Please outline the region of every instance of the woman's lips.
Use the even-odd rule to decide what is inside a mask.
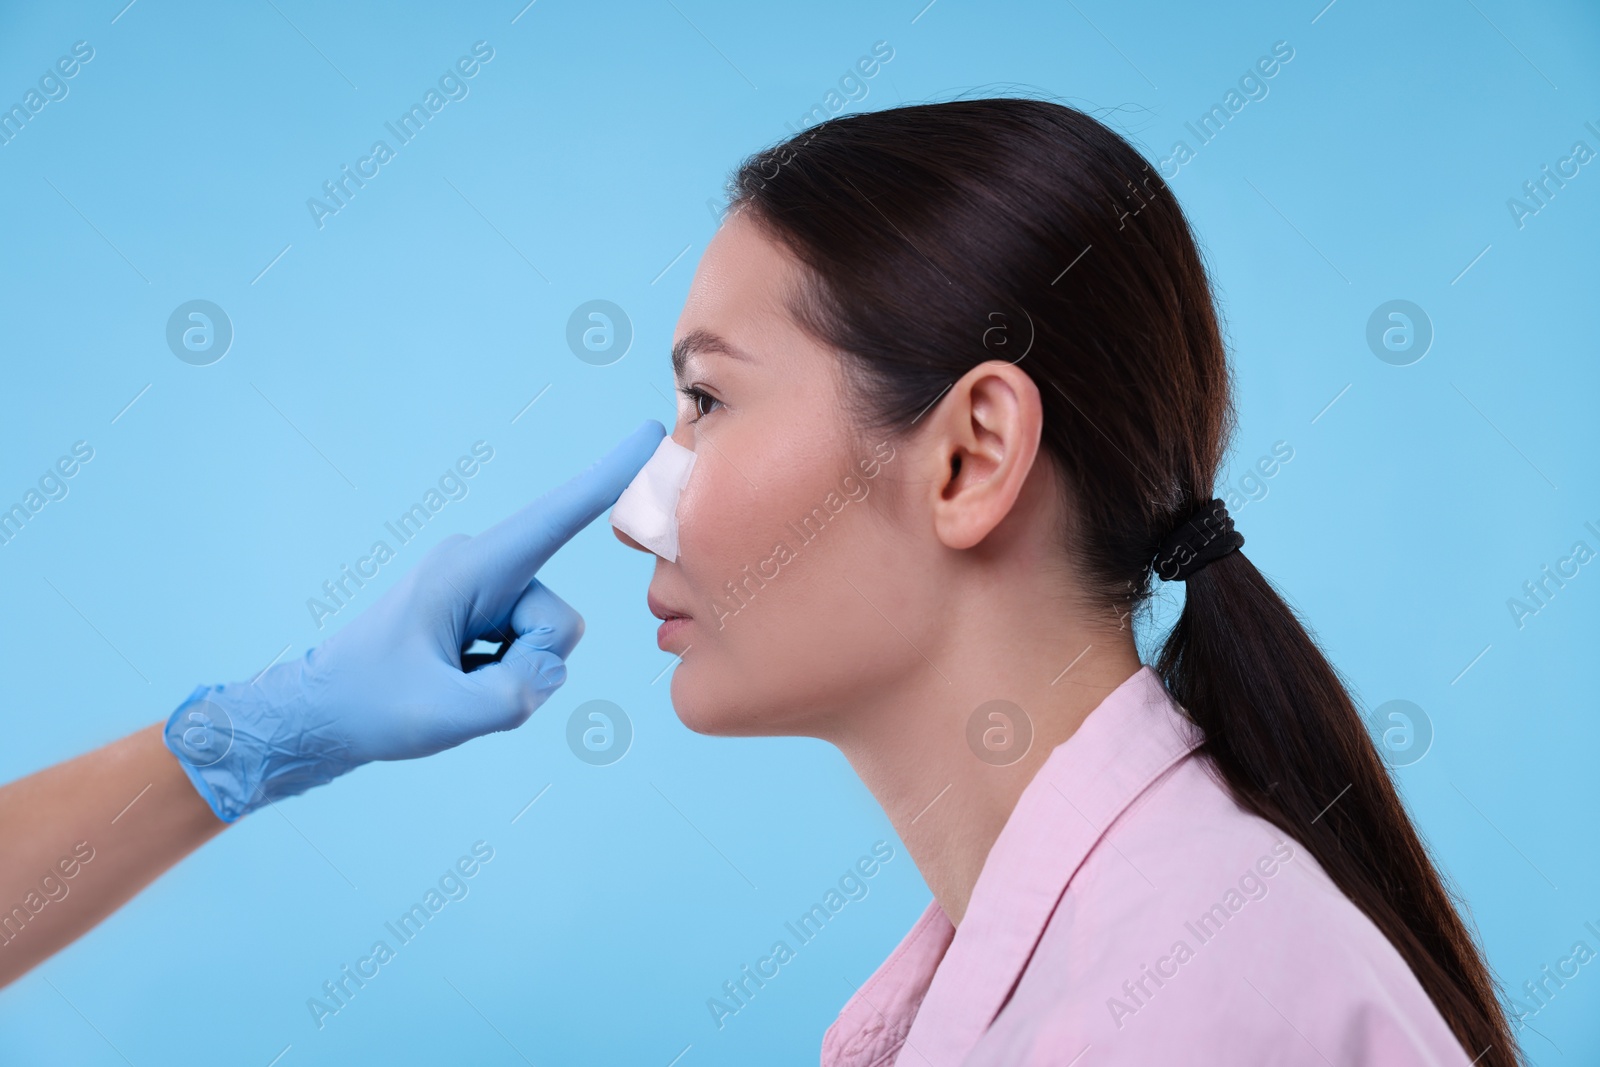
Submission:
[[[658,646],[666,651],[675,651],[667,644],[693,621],[687,614],[667,605],[655,597],[654,593],[648,593],[647,604],[652,614],[663,621],[658,630]]]
[[[682,632],[694,621],[686,616],[676,616],[663,621],[658,629],[657,639],[658,647],[665,651],[676,653],[678,650],[672,645]]]

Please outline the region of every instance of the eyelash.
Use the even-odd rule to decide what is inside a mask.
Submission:
[[[678,391],[684,396],[689,399],[696,412],[696,417],[690,420],[691,424],[697,422],[711,412],[700,412],[699,407],[700,400],[707,400],[720,405],[721,401],[700,389],[690,386],[688,387],[680,387]]]

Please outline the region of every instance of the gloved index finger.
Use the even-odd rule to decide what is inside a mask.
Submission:
[[[661,423],[649,419],[588,468],[472,539],[467,547],[469,560],[464,577],[471,587],[464,590],[469,596],[492,603],[520,595],[551,555],[611,505],[648,461],[667,432]]]

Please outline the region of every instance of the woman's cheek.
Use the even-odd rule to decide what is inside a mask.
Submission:
[[[726,462],[717,462],[715,454],[702,451],[688,483],[680,495],[677,511],[679,531],[679,564],[686,579],[702,604],[717,598],[723,582],[731,578],[742,564],[737,558],[742,535],[741,524],[748,521],[750,508],[742,498],[737,487],[728,483]]]
[[[679,554],[678,563],[683,564],[700,554],[700,515],[702,508],[699,488],[705,478],[701,460],[697,458],[695,467],[691,472],[689,480],[680,492],[675,513],[678,528]]]
[[[726,496],[717,487],[721,472],[716,469],[715,454],[701,450],[687,484],[680,493],[677,509],[681,563],[693,568],[701,568],[717,559],[723,517],[718,514],[718,505]]]

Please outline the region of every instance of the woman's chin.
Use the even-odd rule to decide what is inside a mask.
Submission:
[[[730,737],[756,735],[766,732],[750,721],[747,716],[741,716],[713,703],[698,701],[683,704],[674,696],[673,705],[679,721],[691,731],[701,735]]]
[[[690,731],[707,736],[742,737],[770,735],[783,732],[773,729],[776,707],[752,702],[745,698],[703,692],[686,673],[687,663],[678,665],[673,678],[671,696],[673,708],[680,722]]]

